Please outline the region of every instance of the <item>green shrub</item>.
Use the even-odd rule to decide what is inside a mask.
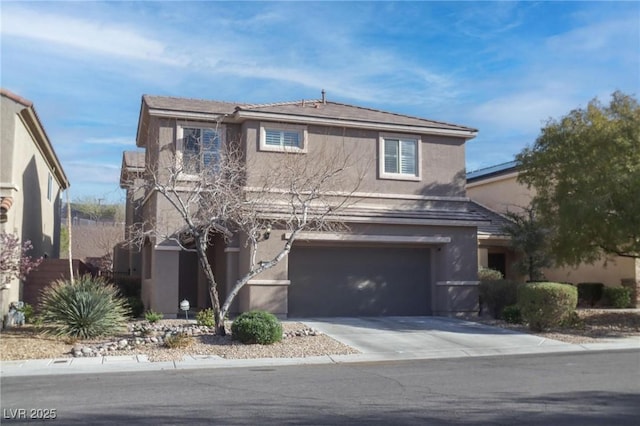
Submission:
[[[214,318],[214,313],[211,308],[207,308],[198,312],[196,315],[196,321],[199,326],[214,327],[215,323]]]
[[[174,348],[186,348],[190,346],[194,341],[193,337],[186,333],[183,332],[169,336],[164,339],[164,345],[169,348],[173,349]]]
[[[24,316],[25,325],[26,324],[33,324],[35,321],[35,314],[33,306],[28,303],[24,303],[22,307],[23,308],[18,309],[18,311],[22,312]]]
[[[498,319],[501,318],[503,310],[506,306],[516,304],[517,300],[517,291],[519,284],[509,280],[492,280],[488,281],[481,281],[479,289],[481,302],[487,306],[490,313],[493,317]]]
[[[125,299],[121,298],[116,287],[107,283],[103,278],[94,278],[89,275],[84,275],[76,279],[73,285],[70,281],[58,280],[41,292],[41,315],[44,322],[52,326],[48,332],[58,336],[64,336],[71,339],[82,339],[114,334],[125,327],[129,313],[128,307]]]
[[[162,319],[164,314],[156,312],[152,310],[148,310],[145,314],[145,319],[150,323],[155,323]]]
[[[492,269],[488,268],[480,267],[478,271],[478,279],[481,281],[494,281],[501,280],[504,278],[502,273],[499,271]]]
[[[584,283],[580,283],[577,285],[578,293],[578,299],[580,303],[583,303],[591,307],[593,307],[597,302],[601,300],[603,293],[604,283],[592,283],[586,282]]]
[[[232,324],[232,338],[246,344],[271,344],[281,340],[283,331],[280,323],[274,315],[263,311],[250,311],[242,314],[235,319]]]
[[[575,309],[577,305],[577,288],[571,285],[548,282],[541,282],[537,283],[528,283],[519,287],[518,292],[518,302],[524,322],[528,323],[529,327],[532,331],[540,331],[545,330],[551,327],[560,325]]]
[[[144,310],[144,306],[142,301],[139,297],[135,296],[131,296],[127,297],[127,302],[131,312],[131,317],[133,318],[137,318],[141,316],[143,314]]]
[[[604,297],[606,301],[607,305],[617,309],[622,309],[630,307],[631,303],[632,289],[625,287],[604,287]]]
[[[520,309],[517,305],[509,305],[504,307],[502,311],[502,318],[507,322],[513,324],[522,324],[522,317]]]

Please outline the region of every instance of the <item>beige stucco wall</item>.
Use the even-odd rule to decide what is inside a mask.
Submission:
[[[0,197],[13,197],[13,204],[8,213],[7,222],[0,224],[0,231],[17,235],[22,242],[30,240],[34,248],[29,254],[33,257],[47,256],[54,258],[59,257],[60,209],[60,186],[35,141],[20,113],[25,107],[2,95],[1,121],[0,170]],[[15,279],[9,289],[3,291],[1,313],[5,313],[10,302],[20,300],[22,294],[21,283]],[[51,199],[47,199],[48,178],[51,177]]]
[[[505,175],[499,176],[476,182],[469,183],[466,188],[467,196],[473,200],[497,212],[516,211],[521,211],[521,208],[529,205],[535,193],[534,189],[529,189],[525,186],[517,182],[517,172],[512,172]]]
[[[336,188],[336,190],[352,190],[357,182],[358,195],[368,194],[367,201],[387,204],[391,202],[390,195],[398,195],[399,200],[406,199],[408,194],[414,199],[418,196],[445,197],[461,197],[465,196],[464,165],[464,139],[429,135],[414,135],[420,137],[422,157],[421,166],[421,181],[384,179],[380,178],[378,146],[381,132],[370,130],[337,128],[308,125],[307,129],[308,135],[307,153],[297,155],[304,155],[319,161],[330,156],[336,151],[350,157],[349,166],[342,179],[346,188]],[[243,147],[247,153],[247,162],[251,165],[248,186],[261,186],[264,173],[261,169],[271,167],[282,160],[283,154],[259,150],[260,121],[246,121],[242,128]],[[383,194],[385,198],[375,199],[376,193]]]
[[[529,189],[525,186],[517,182],[517,172],[513,172],[500,176],[480,181],[473,182],[467,185],[467,194],[472,200],[476,201],[497,212],[518,211],[518,206],[528,206],[536,192],[533,188]],[[553,281],[568,282],[576,284],[582,282],[601,282],[609,286],[620,285],[622,279],[640,279],[636,265],[637,260],[619,257],[613,257],[609,260],[601,260],[591,264],[582,264],[575,268],[552,268],[544,270],[545,278]]]
[[[568,267],[548,269],[543,271],[546,278],[553,281],[568,282],[575,284],[583,282],[601,282],[608,286],[620,286],[623,279],[640,279],[637,269],[636,264],[640,263],[638,259],[615,257],[608,261],[604,260],[598,261],[593,264],[582,264],[575,268]]]

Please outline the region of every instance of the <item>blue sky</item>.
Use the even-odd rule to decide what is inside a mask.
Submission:
[[[467,170],[509,161],[526,146],[533,143],[546,118],[560,116],[598,96],[605,103],[616,89],[638,96],[640,89],[640,3],[634,2],[260,2],[1,2],[1,85],[33,101],[71,183],[71,198],[97,197],[119,202],[124,198],[118,186],[122,150],[135,150],[135,135],[142,93],[255,103],[318,98],[323,88],[330,100],[456,123],[480,129],[478,137],[467,144]]]

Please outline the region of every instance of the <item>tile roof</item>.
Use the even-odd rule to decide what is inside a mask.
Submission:
[[[134,169],[144,169],[145,165],[145,151],[123,151],[123,163],[124,167]]]
[[[474,201],[470,201],[469,206],[470,211],[481,215],[485,218],[486,222],[478,226],[478,233],[488,234],[494,236],[505,236],[506,234],[503,230],[504,226],[510,223],[509,219],[502,215]]]
[[[438,121],[340,103],[320,100],[305,100],[260,104],[237,103],[183,98],[143,95],[143,100],[150,108],[184,112],[222,114],[231,114],[237,112],[255,112],[279,115],[294,115],[303,117],[320,118],[368,123],[381,123],[420,127],[428,127],[436,129],[456,130],[470,132],[476,132],[477,130],[469,127]]]
[[[149,108],[156,109],[161,109],[175,111],[181,111],[220,114],[233,113],[237,107],[243,105],[238,103],[185,98],[143,95],[143,102],[147,104]]]

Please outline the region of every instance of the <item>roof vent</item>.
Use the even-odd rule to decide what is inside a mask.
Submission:
[[[326,104],[326,93],[324,89],[322,89],[321,93],[322,97],[322,101],[323,105]]]

